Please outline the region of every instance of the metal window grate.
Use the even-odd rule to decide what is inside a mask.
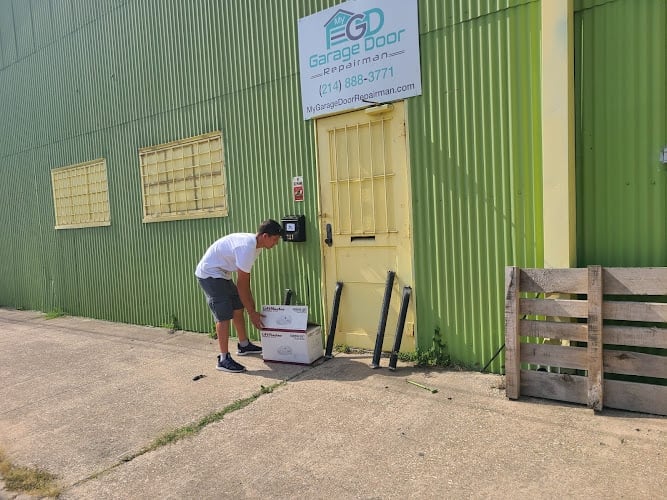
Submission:
[[[142,183],[143,207],[143,223],[195,218],[220,217],[228,215],[221,131],[212,133],[183,140],[140,149],[140,163]]]
[[[51,173],[55,215],[55,229],[70,229],[86,227],[106,226],[110,225],[110,213],[106,163],[106,159],[98,159],[94,161],[53,169]]]
[[[343,235],[371,235],[397,233],[396,218],[393,209],[394,185],[395,173],[390,152],[390,144],[387,143],[389,119],[383,119],[329,130],[330,158],[330,180],[333,199],[336,234]]]

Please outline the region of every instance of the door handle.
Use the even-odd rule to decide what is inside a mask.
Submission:
[[[332,234],[332,227],[330,223],[326,223],[326,235],[325,242],[327,246],[331,247],[333,243]]]

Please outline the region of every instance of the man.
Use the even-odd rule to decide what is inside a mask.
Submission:
[[[217,362],[217,369],[229,372],[243,372],[246,368],[232,359],[229,353],[228,344],[230,321],[234,324],[238,337],[238,355],[257,354],[262,353],[262,348],[251,343],[248,338],[245,326],[244,309],[246,310],[253,325],[258,329],[262,328],[261,314],[257,311],[250,285],[250,272],[255,260],[263,248],[270,249],[278,244],[283,234],[283,229],[279,223],[274,220],[268,219],[261,223],[256,234],[248,233],[232,233],[217,240],[208,248],[195,270],[199,283],[205,294],[215,322],[220,351]],[[236,285],[232,280],[232,272],[237,274]]]

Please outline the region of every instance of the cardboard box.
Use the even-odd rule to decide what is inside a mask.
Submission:
[[[262,320],[265,330],[280,331],[306,331],[308,326],[308,306],[274,305],[263,305],[261,313],[263,315]]]
[[[323,349],[321,328],[318,324],[314,326],[310,326],[304,331],[261,330],[262,357],[266,361],[273,361],[300,364],[310,364],[323,356]]]
[[[272,305],[264,305],[261,312],[263,316],[262,321],[264,327],[260,332],[264,360],[300,364],[310,364],[323,356],[323,350],[321,330],[321,326],[308,324],[308,306]]]

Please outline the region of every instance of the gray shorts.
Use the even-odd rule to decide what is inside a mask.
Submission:
[[[203,290],[214,319],[216,323],[232,319],[234,310],[243,309],[243,305],[240,299],[236,285],[233,281],[220,278],[198,278],[199,284]]]

